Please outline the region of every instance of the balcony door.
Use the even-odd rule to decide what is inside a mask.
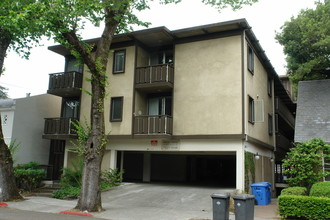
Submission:
[[[148,115],[152,116],[163,115],[167,115],[171,116],[172,114],[172,97],[170,96],[159,96],[157,97],[150,97],[148,100]]]
[[[172,49],[169,49],[165,50],[155,51],[150,53],[150,57],[149,62],[151,66],[155,65],[164,64],[172,64],[173,62],[173,51]]]
[[[78,119],[79,117],[79,115],[80,103],[78,99],[74,99],[68,98],[63,100],[62,109],[62,117],[65,118],[74,118]]]
[[[65,72],[71,72],[73,71],[81,73],[83,72],[83,65],[80,64],[77,59],[70,57],[66,59]]]

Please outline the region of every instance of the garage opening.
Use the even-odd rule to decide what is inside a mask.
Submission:
[[[124,181],[143,181],[143,172],[150,172],[150,182],[176,182],[203,185],[211,185],[223,187],[236,187],[236,155],[232,154],[228,155],[204,155],[188,154],[164,153],[148,152],[150,154],[150,161],[144,161],[144,152],[124,152],[124,159],[123,163],[124,175]],[[144,166],[144,162],[151,165],[148,167]]]

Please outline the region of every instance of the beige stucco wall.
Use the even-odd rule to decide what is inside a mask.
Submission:
[[[242,134],[242,95],[241,62],[241,36],[233,36],[231,37],[221,38],[175,45],[175,63],[174,86],[174,99],[173,124],[174,135],[221,134]]]
[[[106,134],[117,135],[124,135],[131,134],[132,124],[132,112],[134,76],[135,56],[135,46],[131,46],[126,48],[119,48],[115,50],[126,49],[125,69],[125,73],[115,74],[112,73],[113,63],[113,53],[109,54],[109,60],[107,68],[108,77],[109,85],[107,88],[107,95],[105,99],[104,113],[105,119],[105,124]],[[110,122],[110,107],[111,97],[120,97],[123,96],[123,117],[121,122]],[[81,99],[81,104],[80,119],[84,120],[86,117],[89,121],[90,115],[91,97],[83,92]],[[90,87],[90,83],[84,80],[83,84],[83,88],[88,91],[91,91]],[[90,74],[85,70],[88,68],[85,68],[84,77],[89,77]]]
[[[268,134],[268,114],[272,115],[274,121],[273,107],[273,103],[274,93],[272,93],[272,97],[268,96],[267,83],[268,77],[265,69],[256,55],[254,53],[254,72],[252,75],[247,69],[247,47],[248,43],[245,41],[245,56],[244,60],[245,64],[246,87],[245,105],[246,111],[245,110],[246,126],[246,132],[249,136],[259,140],[270,145],[274,146],[274,138],[275,134],[271,135]],[[255,100],[263,100],[264,104],[264,109],[263,122],[259,122],[253,123],[248,122],[249,106],[249,96]],[[274,86],[271,87],[274,88]]]
[[[62,98],[60,97],[49,94],[40,95],[16,99],[14,118],[13,120],[12,135],[11,140],[16,140],[16,144],[19,144],[19,150],[15,154],[16,160],[15,162],[20,164],[25,163],[32,161],[35,161],[43,165],[48,164],[49,160],[49,151],[50,141],[46,139],[42,139],[42,135],[44,131],[45,118],[59,117],[61,110],[61,104]]]

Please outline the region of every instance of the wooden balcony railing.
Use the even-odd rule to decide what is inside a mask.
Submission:
[[[72,72],[68,72],[56,73],[50,74],[49,81],[49,87],[47,93],[57,95],[62,97],[73,96],[77,96],[80,94],[82,86],[82,81],[83,77],[81,73],[73,71]]]
[[[165,115],[159,115],[157,116],[135,116],[134,119],[134,134],[156,135],[161,135],[165,134],[166,135],[170,135],[172,134],[173,120],[171,116]]]
[[[140,67],[136,68],[136,76],[135,81],[137,88],[147,87],[150,86],[161,85],[169,87],[173,87],[174,77],[174,69],[172,64],[164,64],[160,65],[150,66],[144,67]]]
[[[70,118],[45,118],[44,135],[73,135],[77,134],[73,131],[74,127],[72,124],[72,121],[76,121],[78,119]]]

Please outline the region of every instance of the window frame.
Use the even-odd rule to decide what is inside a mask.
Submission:
[[[270,114],[268,114],[268,133],[271,137],[272,136],[274,131],[273,130],[273,116]]]
[[[255,122],[255,115],[254,100],[251,96],[248,96],[248,121],[252,124],[256,123]]]
[[[247,50],[247,68],[249,72],[253,75],[254,75],[254,53],[253,49],[250,45],[246,46],[248,47]]]
[[[273,94],[272,89],[273,91],[272,87],[273,89],[272,83],[272,79],[269,77],[267,77],[267,90],[269,97],[272,97],[272,92]]]
[[[119,96],[117,97],[111,97],[110,106],[110,122],[121,122],[123,118],[123,106],[124,98],[123,96]],[[121,100],[120,111],[120,119],[114,119],[113,114],[114,116],[114,106],[115,100]]]
[[[126,49],[122,49],[120,50],[115,50],[113,54],[113,74],[118,74],[123,73],[125,72],[126,56]],[[123,65],[122,70],[116,71],[116,54],[119,53],[120,53],[123,52]]]

